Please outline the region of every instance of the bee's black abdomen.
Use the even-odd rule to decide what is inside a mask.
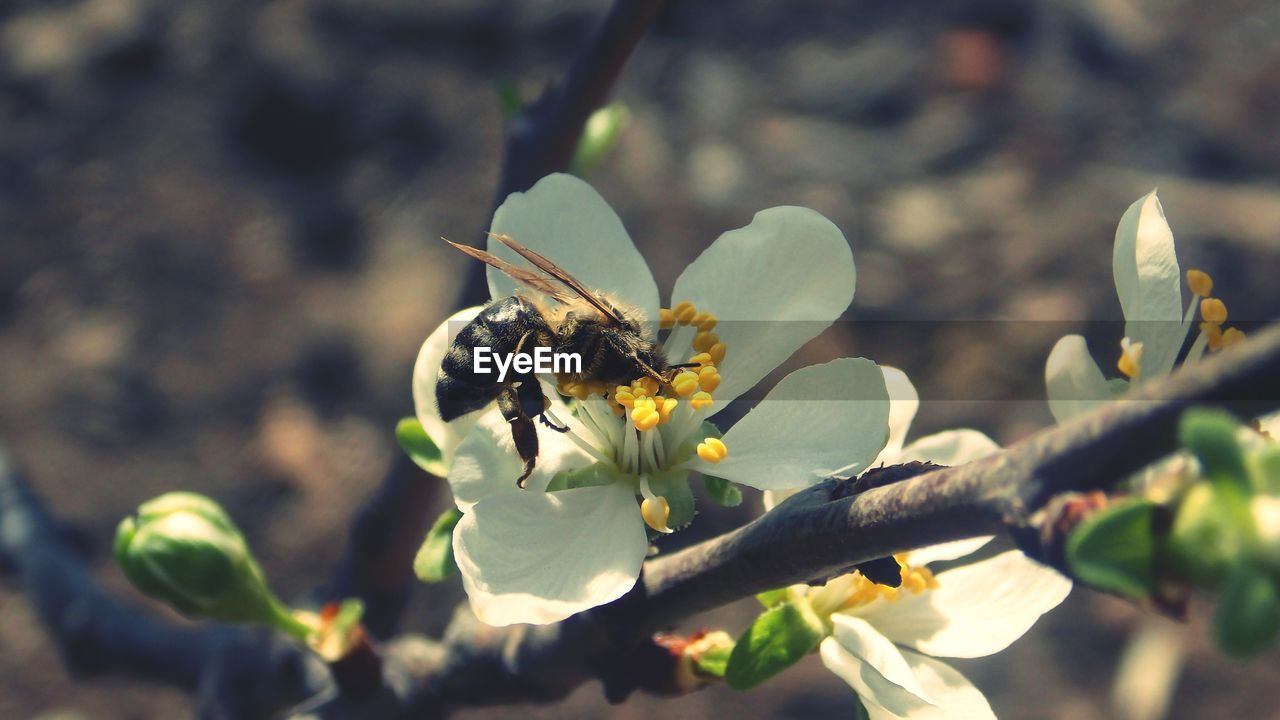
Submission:
[[[509,376],[500,385],[496,372],[480,373],[475,372],[473,348],[488,347],[496,354],[505,355],[515,351],[522,337],[530,333],[542,337],[548,336],[550,332],[545,320],[528,302],[519,297],[509,297],[491,303],[458,333],[443,359],[436,389],[437,406],[443,420],[448,421],[482,408],[495,401],[505,387],[515,379]],[[531,346],[525,348],[523,352],[531,352]]]

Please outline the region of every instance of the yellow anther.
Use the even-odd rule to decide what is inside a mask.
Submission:
[[[680,397],[688,397],[698,390],[699,386],[699,378],[698,374],[689,370],[682,370],[673,378],[671,383],[672,387]]]
[[[681,325],[690,325],[697,314],[696,308],[690,303],[686,301],[678,304],[672,310],[676,322]]]
[[[1246,334],[1237,328],[1233,327],[1223,331],[1222,338],[1222,347],[1225,349],[1243,342],[1246,338]]]
[[[671,309],[663,308],[659,310],[659,327],[663,330],[669,330],[673,328],[676,323],[676,319],[674,311]]]
[[[1213,279],[1206,273],[1196,269],[1189,269],[1186,274],[1187,284],[1193,294],[1202,297],[1208,297],[1212,291],[1213,285]]]
[[[693,348],[700,353],[705,353],[709,351],[712,346],[719,342],[719,338],[717,333],[704,331],[698,333],[695,337],[692,344]]]
[[[656,408],[660,416],[660,424],[669,421],[671,414],[678,405],[678,400],[674,398],[664,398],[657,398]]]
[[[1200,331],[1206,336],[1208,347],[1212,350],[1217,350],[1222,347],[1223,339],[1223,331],[1220,325],[1207,322],[1200,322],[1199,327]]]
[[[721,462],[728,455],[728,450],[724,443],[718,438],[710,437],[697,445],[697,454],[703,461],[714,464]]]
[[[698,376],[699,388],[708,393],[713,393],[718,387],[721,381],[721,378],[717,370],[714,366],[706,366],[699,369]]]
[[[1207,322],[1217,324],[1221,324],[1225,322],[1228,316],[1226,307],[1222,300],[1215,298],[1205,298],[1201,303],[1200,308],[1203,319]]]
[[[616,403],[623,407],[630,408],[634,405],[636,398],[629,387],[623,386],[617,386],[613,398]]]
[[[689,362],[701,366],[710,365],[714,364],[713,356],[706,352],[701,352],[696,354],[690,358]]]
[[[666,525],[670,514],[669,502],[663,496],[657,496],[653,498],[645,498],[641,504],[641,513],[646,525],[658,532],[665,533],[670,533],[674,531]]]
[[[631,411],[630,416],[637,429],[641,431],[647,431],[657,426],[661,420],[661,417],[652,398],[637,398]]]
[[[690,403],[694,410],[701,410],[711,406],[713,402],[712,396],[703,390],[698,392],[694,393],[690,400]]]
[[[691,323],[701,331],[709,332],[717,325],[718,319],[713,315],[707,312],[699,312],[695,317]]]
[[[633,391],[638,395],[642,394],[647,397],[653,397],[658,393],[660,386],[658,382],[652,378],[648,377],[644,377],[633,381],[632,385]]]
[[[1140,376],[1141,368],[1141,357],[1144,343],[1132,341],[1127,337],[1122,340],[1122,354],[1116,365],[1119,371],[1131,379],[1136,379]]]
[[[717,342],[708,350],[707,354],[710,355],[712,362],[719,364],[723,362],[726,351],[726,345],[721,342]]]

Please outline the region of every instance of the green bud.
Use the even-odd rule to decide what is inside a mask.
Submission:
[[[1224,577],[1229,564],[1234,561],[1241,549],[1244,531],[1252,519],[1240,518],[1234,506],[1243,505],[1244,500],[1237,487],[1230,485],[1216,485],[1202,482],[1190,488],[1180,501],[1170,535],[1169,548],[1173,567],[1190,581],[1202,587],[1215,587]]]
[[[1272,444],[1254,452],[1249,461],[1252,472],[1255,490],[1260,493],[1280,495],[1280,444]]]
[[[1179,428],[1179,436],[1181,443],[1195,454],[1201,465],[1205,476],[1215,483],[1232,483],[1245,488],[1248,481],[1242,451],[1237,437],[1242,425],[1234,416],[1222,411],[1199,408],[1194,408],[1183,414]]]
[[[1265,571],[1248,563],[1240,563],[1231,569],[1213,617],[1212,630],[1215,641],[1223,652],[1234,657],[1242,658],[1254,655],[1273,646],[1280,631],[1280,597],[1273,579]]]
[[[585,177],[593,171],[610,151],[617,145],[622,133],[630,122],[630,111],[622,102],[614,102],[593,112],[586,122],[570,163],[570,172],[579,177]]]
[[[114,547],[116,560],[131,583],[143,593],[167,603],[185,615],[230,622],[267,624],[305,640],[310,628],[294,618],[267,587],[262,572],[250,553],[243,536],[220,506],[208,498],[191,493],[176,492],[163,495],[139,507],[137,516],[124,519],[118,527]]]

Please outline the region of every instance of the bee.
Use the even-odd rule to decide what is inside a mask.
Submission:
[[[549,420],[545,413],[549,403],[534,372],[510,373],[500,382],[496,373],[476,372],[473,348],[486,347],[495,355],[531,354],[538,347],[546,347],[554,353],[576,353],[582,360],[579,371],[559,378],[578,382],[599,381],[611,386],[628,384],[638,377],[647,377],[668,385],[673,369],[687,365],[671,366],[655,337],[637,314],[602,294],[590,290],[558,265],[503,234],[491,235],[531,263],[537,270],[518,267],[482,250],[444,240],[465,254],[492,266],[552,303],[519,294],[492,301],[458,333],[443,359],[436,388],[436,400],[440,415],[446,422],[496,402],[510,427],[515,447],[525,467],[516,484],[521,488],[535,467],[539,449],[534,417],[555,432],[568,431]]]

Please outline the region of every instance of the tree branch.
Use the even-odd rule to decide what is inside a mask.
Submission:
[[[665,4],[665,0],[616,0],[587,46],[577,57],[562,84],[548,87],[540,98],[529,106],[509,124],[501,174],[493,205],[495,209],[512,193],[525,191],[545,175],[567,170],[586,122],[593,112],[603,106],[616,79],[632,53],[654,23]],[[461,296],[461,307],[483,303],[489,297],[482,265],[476,265],[476,271],[469,274]]]

